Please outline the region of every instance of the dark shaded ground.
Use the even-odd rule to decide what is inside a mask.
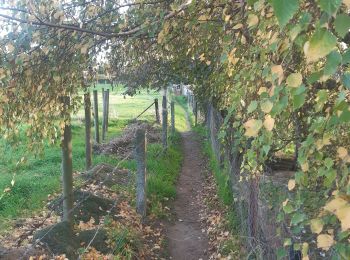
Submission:
[[[197,195],[201,192],[204,179],[204,163],[200,149],[200,145],[197,140],[195,132],[187,132],[182,134],[183,141],[184,161],[181,174],[178,181],[177,188],[177,197],[172,206],[176,217],[175,221],[167,225],[167,234],[169,246],[169,253],[171,258],[177,260],[208,259],[208,239],[205,233],[202,233],[199,212],[200,214],[200,204],[196,199]]]

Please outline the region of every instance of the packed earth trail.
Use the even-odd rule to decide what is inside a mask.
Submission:
[[[208,239],[205,232],[203,234],[200,221],[200,213],[201,205],[198,201],[198,195],[203,188],[202,184],[204,183],[204,159],[201,153],[200,146],[196,133],[189,131],[182,134],[183,149],[184,155],[184,160],[181,173],[177,185],[177,197],[172,207],[175,215],[175,221],[168,224],[167,232],[169,251],[169,256],[175,260],[189,260],[208,259]]]

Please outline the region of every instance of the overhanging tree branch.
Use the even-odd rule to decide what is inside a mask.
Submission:
[[[4,14],[0,14],[0,17],[4,18],[4,19],[32,25],[49,27],[67,30],[76,31],[89,34],[101,36],[107,38],[121,38],[130,36],[134,35],[138,33],[144,29],[160,21],[160,20],[153,22],[146,26],[142,24],[130,30],[114,33],[105,32],[97,31],[72,25],[62,24],[57,24],[40,20],[35,21],[31,21],[24,19],[19,18]],[[183,4],[176,10],[171,12],[164,16],[163,20],[168,20],[174,17],[187,8],[192,2],[192,0],[190,0]]]

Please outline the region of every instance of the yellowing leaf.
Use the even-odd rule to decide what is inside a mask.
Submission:
[[[265,118],[264,122],[264,126],[268,131],[272,131],[272,130],[274,127],[275,120],[269,115],[266,115]]]
[[[302,260],[309,260],[308,253],[309,248],[309,244],[305,242],[302,244]]]
[[[257,25],[259,21],[259,17],[258,19],[257,15],[253,14],[249,14],[247,19],[248,27],[251,27]]]
[[[324,234],[320,234],[322,235],[318,235],[317,240],[317,247],[323,249],[323,250],[328,251],[333,244],[334,244],[334,240],[332,235]]]
[[[336,215],[340,222],[341,222],[341,226],[343,231],[348,230],[350,227],[350,204],[344,199],[340,197],[337,197],[325,205],[324,209]]]
[[[341,208],[336,211],[336,215],[337,217],[341,223],[342,232],[350,229],[350,206],[348,203],[347,205]]]
[[[308,162],[304,162],[306,163],[301,164],[301,168],[303,172],[307,172],[309,170],[309,166]]]
[[[312,219],[310,222],[310,226],[312,233],[314,233],[318,234],[322,232],[323,228],[323,223],[321,219]]]
[[[258,95],[260,95],[265,92],[267,92],[267,88],[265,87],[260,87],[258,93]]]
[[[302,84],[302,77],[301,73],[294,73],[289,75],[286,82],[289,87],[297,88],[298,87]]]
[[[277,75],[278,80],[279,79],[278,83],[280,84],[282,82],[284,75],[283,67],[280,65],[275,65],[271,67],[271,71],[273,75]]]
[[[249,137],[254,137],[258,135],[259,131],[260,130],[262,126],[262,122],[261,120],[251,119],[244,123],[244,126],[246,130],[245,135]]]
[[[295,180],[294,179],[290,179],[288,182],[288,190],[290,191],[294,189],[295,187]]]
[[[15,49],[14,45],[10,43],[8,45],[7,43],[7,47],[6,45],[8,51],[11,52],[13,52]]]
[[[265,113],[269,113],[272,110],[273,104],[271,101],[267,100],[263,102],[262,102],[260,106],[261,106],[261,110]]]
[[[348,153],[347,149],[343,147],[340,147],[337,149],[338,157],[343,160],[347,157]]]
[[[346,5],[349,10],[350,8],[350,0],[343,0],[344,4]]]
[[[232,28],[235,29],[239,29],[243,27],[243,24],[241,23],[237,24]]]
[[[325,28],[324,28],[317,30],[312,36],[309,41],[306,42],[304,46],[304,52],[306,56],[308,62],[313,62],[317,61],[321,58],[325,57],[327,55],[333,50],[336,45],[337,40],[335,36],[329,31]]]
[[[83,46],[82,46],[80,50],[81,52],[81,54],[86,54],[88,51],[88,47],[89,46],[85,45]]]

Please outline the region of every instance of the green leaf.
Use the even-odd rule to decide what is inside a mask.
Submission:
[[[305,43],[304,50],[308,62],[314,62],[324,57],[330,53],[334,48],[336,46],[337,40],[337,39],[331,32],[324,28],[321,28],[314,33],[308,42]]]
[[[340,122],[350,122],[350,111],[346,108],[345,108],[339,117]]]
[[[346,72],[342,77],[342,82],[345,87],[349,89],[350,89],[350,73],[348,72]]]
[[[335,29],[335,30],[338,34],[340,36],[343,38],[349,31],[350,27],[350,16],[345,14],[338,14],[336,18],[334,23]]]
[[[319,5],[322,11],[324,11],[331,15],[335,13],[340,6],[340,5],[342,2],[342,0],[319,0]]]
[[[258,105],[257,101],[252,101],[248,107],[247,110],[248,113],[250,113],[256,110]]]
[[[290,204],[292,203],[287,203],[286,206],[283,207],[284,212],[287,214],[289,214],[293,212],[294,210],[292,205]]]
[[[326,75],[330,75],[334,74],[337,70],[338,66],[341,64],[342,58],[341,54],[337,51],[333,51],[328,55],[326,64],[324,68],[324,74]]]
[[[293,106],[294,110],[298,109],[298,108],[302,107],[305,102],[305,99],[306,95],[307,94],[303,93],[299,95],[294,95],[293,98]]]
[[[323,107],[326,102],[327,102],[328,98],[328,92],[325,90],[319,90],[317,94],[317,97],[316,102],[317,100],[316,107],[316,111],[320,111]]]
[[[287,256],[287,250],[283,248],[278,248],[277,251],[277,259],[282,259]]]
[[[308,77],[307,82],[310,84],[312,84],[316,82],[322,77],[322,72],[320,71],[318,71],[313,73]]]
[[[344,54],[343,52],[342,59],[342,64],[346,64],[350,63],[350,49],[348,49]]]
[[[270,0],[272,6],[275,14],[279,23],[280,27],[284,27],[294,15],[298,9],[299,5],[299,0]]]
[[[295,213],[294,213],[291,219],[291,223],[292,225],[296,225],[303,221],[305,218],[305,214],[297,212]]]
[[[333,166],[334,162],[333,161],[331,158],[327,157],[324,161],[324,165],[329,169]]]

